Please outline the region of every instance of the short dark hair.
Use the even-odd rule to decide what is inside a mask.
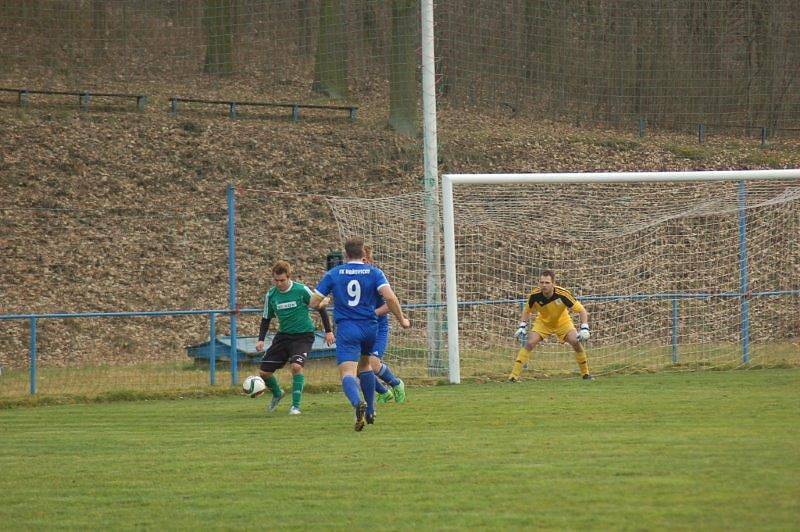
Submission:
[[[550,269],[546,269],[541,272],[540,277],[546,276],[550,277],[552,282],[555,283],[556,280],[554,271]]]
[[[345,251],[347,258],[354,259],[362,259],[364,256],[364,242],[363,238],[359,237],[351,237],[346,240],[345,245]]]
[[[283,260],[279,260],[272,266],[272,271],[273,275],[277,275],[286,274],[290,278],[292,271],[291,265],[287,261]]]

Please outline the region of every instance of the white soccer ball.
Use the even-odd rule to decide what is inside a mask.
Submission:
[[[252,398],[255,398],[263,394],[266,389],[266,385],[264,381],[260,376],[256,375],[251,375],[246,378],[243,382],[242,387],[245,394]]]

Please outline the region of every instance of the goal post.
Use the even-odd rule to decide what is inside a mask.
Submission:
[[[543,269],[569,270],[569,283],[580,287],[579,298],[602,307],[595,316],[608,328],[615,322],[622,332],[605,342],[608,353],[620,352],[623,340],[640,344],[625,348],[636,353],[636,363],[647,367],[644,350],[672,353],[666,363],[677,363],[681,335],[698,345],[696,363],[702,364],[708,350],[727,350],[737,338],[743,363],[750,362],[751,298],[783,297],[782,303],[759,310],[772,325],[757,323],[761,336],[771,327],[788,343],[800,307],[800,200],[800,169],[770,170],[508,174],[442,174],[442,199],[449,382],[460,383],[463,358],[459,306],[466,309],[483,298],[485,309],[498,302],[508,307],[528,293]],[[514,332],[513,312],[482,313],[477,319],[472,344],[484,346]],[[634,324],[624,308],[645,300],[648,314],[635,317],[651,323],[651,331]],[[472,296],[459,297],[459,282],[481,287],[493,284],[494,290],[477,289]],[[620,363],[609,354],[606,366],[632,365],[631,358]],[[739,323],[732,322],[733,302],[739,302]],[[678,306],[688,307],[686,319],[678,317]],[[467,263],[469,271],[459,273],[459,263]],[[790,307],[785,314],[771,307]],[[754,246],[759,255],[747,255]],[[511,359],[502,361],[510,371]],[[712,364],[724,364],[719,357]]]

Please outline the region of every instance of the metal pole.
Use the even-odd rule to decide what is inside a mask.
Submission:
[[[577,183],[670,182],[684,181],[691,182],[714,181],[731,181],[777,179],[800,179],[800,168],[796,169],[748,170],[698,171],[642,172],[589,172],[521,174],[447,174],[443,176],[443,180],[449,178],[452,184],[495,184],[544,183],[552,184]]]
[[[749,296],[748,291],[749,285],[746,234],[746,193],[745,180],[739,181],[738,198],[738,225],[739,247],[740,292],[741,310],[741,333],[742,355],[742,362],[746,364],[750,361],[749,328]]]
[[[36,354],[37,332],[37,318],[33,317],[30,320],[30,327],[29,354],[30,358],[29,362],[30,368],[30,394],[35,396],[37,389],[37,358]]]
[[[452,184],[449,176],[444,175],[442,184],[443,206],[444,238],[445,265],[446,277],[447,326],[449,373],[449,379],[451,383],[456,384],[460,383],[460,368],[459,349],[458,304],[456,280],[455,251],[454,222],[453,193]]]
[[[678,301],[677,299],[672,299],[671,304],[672,302],[672,363],[677,365],[678,361],[678,330],[679,326]]]
[[[441,354],[443,349],[441,298],[441,224],[439,210],[439,194],[437,133],[436,110],[435,72],[433,0],[421,0],[422,66],[422,78],[424,181],[426,217],[426,231],[425,248],[427,277],[426,284],[426,300],[429,306],[426,312],[427,321],[428,357],[428,375],[433,376],[441,375],[443,371]]]
[[[216,365],[216,313],[210,313],[210,358],[209,362],[210,368],[210,383],[213,387],[216,383],[216,377],[215,373]]]
[[[227,190],[228,224],[227,222],[228,249],[229,293],[230,331],[231,351],[230,355],[231,365],[231,383],[234,387],[238,382],[237,316],[236,277],[235,250],[235,205],[234,190],[233,186],[229,184]]]

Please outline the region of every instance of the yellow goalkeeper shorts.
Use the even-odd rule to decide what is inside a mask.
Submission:
[[[574,324],[570,321],[563,323],[556,327],[550,327],[538,320],[535,320],[533,324],[532,330],[541,336],[544,341],[551,335],[555,335],[561,343],[565,343],[567,334],[571,331],[576,331]]]

